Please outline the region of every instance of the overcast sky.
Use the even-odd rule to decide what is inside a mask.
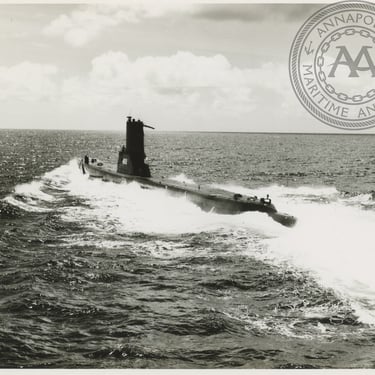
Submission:
[[[0,128],[30,128],[119,130],[124,128],[125,116],[130,114],[162,130],[242,131],[273,132],[338,132],[333,128],[320,123],[303,108],[295,96],[289,81],[288,68],[288,55],[293,39],[301,24],[322,5],[300,4],[179,4],[171,2],[123,2],[119,5],[0,5]]]

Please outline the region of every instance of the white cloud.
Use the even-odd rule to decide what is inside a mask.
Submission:
[[[91,10],[87,10],[85,11],[79,11],[73,12],[70,16],[62,15],[53,21],[43,30],[46,35],[51,36],[63,36],[65,42],[75,47],[82,46],[92,39],[103,29],[110,26],[116,25],[116,21],[110,17],[101,15]]]
[[[124,111],[131,110],[141,114],[146,108],[156,116],[163,112],[180,113],[180,118],[191,113],[213,116],[228,116],[235,119],[258,110],[285,113],[290,111],[289,98],[292,94],[290,87],[288,73],[283,66],[276,64],[266,64],[256,69],[241,69],[232,65],[223,55],[205,56],[198,56],[188,52],[178,52],[172,56],[142,57],[132,61],[125,53],[112,51],[92,59],[92,68],[86,77],[72,77],[64,81],[62,88],[63,99],[69,106],[87,108],[109,108],[121,107]]]
[[[223,106],[227,101],[232,102],[240,101],[245,105],[251,102],[250,94],[251,90],[248,81],[248,72],[232,66],[224,56],[218,55],[208,57],[195,55],[189,52],[178,52],[172,56],[154,57],[148,56],[131,61],[126,54],[119,52],[109,52],[92,60],[92,68],[86,79],[72,78],[64,82],[63,91],[66,100],[69,96],[73,103],[87,104],[87,98],[90,97],[95,103],[105,105],[116,105],[134,95],[143,98],[159,96],[165,101],[187,103],[198,105],[201,100],[206,107],[208,101],[215,107]]]
[[[90,71],[84,74],[67,77],[60,76],[55,66],[38,64],[27,62],[7,68],[0,67],[0,100],[10,102],[15,109],[27,102],[48,102],[46,107],[58,108],[62,123],[71,125],[79,118],[78,126],[90,126],[94,122],[98,125],[106,118],[111,124],[126,113],[144,117],[161,124],[166,129],[189,129],[221,130],[228,129],[229,124],[235,124],[236,130],[249,129],[249,123],[258,126],[258,120],[267,117],[277,119],[282,115],[294,114],[295,99],[291,89],[287,72],[281,65],[267,64],[251,69],[245,69],[233,66],[224,55],[198,56],[189,52],[178,52],[170,56],[147,56],[132,60],[124,53],[110,51],[93,59]],[[294,101],[288,101],[291,95]],[[64,116],[70,120],[63,121]],[[88,122],[82,123],[83,118]]]
[[[132,63],[125,53],[119,52],[109,52],[96,58],[92,62],[92,70],[90,74],[90,79],[99,82],[112,82],[113,85],[120,81],[121,86],[130,87],[149,87],[156,90],[166,88],[180,90],[187,88],[237,87],[243,83],[243,71],[231,65],[225,57],[221,55],[217,55],[208,57],[195,55],[189,52],[178,52],[171,56],[154,57],[150,56],[139,58]]]
[[[9,67],[0,66],[0,100],[10,100],[19,99],[29,101],[34,101],[50,99],[56,97],[58,88],[56,81],[55,81],[58,70],[56,66],[52,65],[39,64],[26,61],[16,65]]]
[[[124,3],[118,4],[112,4],[88,5],[73,11],[69,15],[64,14],[55,19],[43,29],[43,33],[47,36],[56,37],[62,37],[66,43],[74,47],[79,47],[84,45],[91,41],[103,31],[111,27],[118,25],[123,22],[135,23],[144,18],[151,18],[160,17],[171,12],[181,11],[187,7],[187,4],[182,2],[160,1],[149,1],[129,0]]]

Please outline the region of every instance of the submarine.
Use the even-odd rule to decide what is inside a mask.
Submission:
[[[130,182],[135,181],[140,184],[141,188],[148,189],[164,189],[173,195],[183,195],[192,202],[205,211],[210,211],[221,214],[237,214],[249,211],[255,211],[265,213],[277,222],[285,226],[290,227],[294,226],[296,222],[296,217],[288,214],[278,212],[268,195],[264,198],[259,198],[256,196],[249,196],[207,186],[195,185],[189,185],[164,178],[152,178],[149,165],[145,163],[146,154],[144,148],[144,128],[154,129],[153,127],[145,124],[141,120],[136,120],[130,116],[127,116],[126,131],[126,144],[121,147],[118,156],[117,166],[109,167],[105,166],[101,161],[86,155],[80,160],[79,165],[82,170],[83,174],[87,174],[92,178],[99,178],[103,180],[118,183],[125,181]]]

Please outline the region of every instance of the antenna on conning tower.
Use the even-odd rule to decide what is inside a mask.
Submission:
[[[151,129],[156,129],[154,127],[144,124],[143,125],[143,126]]]

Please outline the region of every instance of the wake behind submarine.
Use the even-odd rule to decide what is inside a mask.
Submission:
[[[88,173],[90,177],[100,178],[104,181],[118,182],[125,181],[135,181],[139,183],[142,188],[154,188],[167,189],[170,194],[177,195],[184,195],[191,201],[205,211],[212,211],[222,214],[237,214],[248,211],[256,211],[268,214],[272,219],[281,224],[288,227],[294,226],[296,222],[296,217],[287,214],[278,212],[268,196],[265,198],[259,198],[255,196],[248,196],[206,186],[195,185],[189,186],[185,184],[163,178],[160,179],[151,177],[150,168],[145,162],[146,155],[144,149],[144,127],[154,129],[140,121],[127,116],[126,141],[126,146],[122,146],[118,156],[117,169],[107,168],[99,161],[86,155],[80,162],[80,167],[84,174]]]

